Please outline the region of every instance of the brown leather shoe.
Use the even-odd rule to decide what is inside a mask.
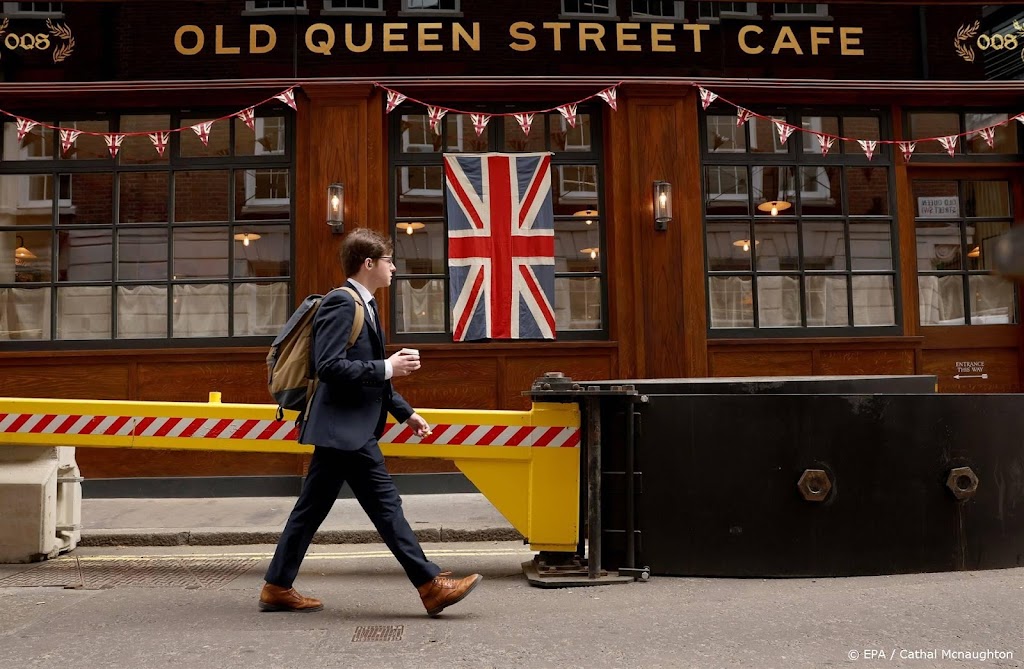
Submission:
[[[323,606],[321,600],[302,596],[293,588],[285,588],[267,583],[263,587],[260,595],[259,606],[260,610],[268,612],[282,611],[293,612],[311,612],[323,610]]]
[[[431,581],[417,588],[429,616],[436,617],[447,607],[459,602],[463,599],[481,582],[483,577],[479,574],[475,574],[459,579],[451,578],[451,571],[442,572]]]

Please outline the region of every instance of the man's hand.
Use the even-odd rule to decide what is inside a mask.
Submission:
[[[431,430],[429,425],[418,413],[413,413],[405,424],[412,428],[417,437],[423,437],[431,434]]]
[[[419,356],[399,351],[388,358],[392,368],[394,377],[398,377],[407,376],[420,368],[421,364]]]

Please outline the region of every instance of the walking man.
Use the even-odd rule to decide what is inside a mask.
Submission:
[[[347,285],[357,291],[366,313],[361,333],[350,348],[346,348],[355,319],[356,301],[348,291],[334,290],[323,299],[313,321],[313,361],[319,382],[307,417],[300,432],[299,443],[315,445],[304,486],[286,524],[266,576],[258,606],[263,611],[318,611],[324,608],[320,600],[300,595],[292,586],[312,538],[331,509],[344,483],[348,482],[360,504],[393,554],[401,564],[431,617],[463,599],[483,578],[478,573],[457,580],[426,558],[403,513],[401,501],[378,444],[389,412],[421,436],[428,434],[429,425],[392,386],[391,378],[407,376],[420,368],[419,356],[400,352],[385,359],[384,338],[373,295],[376,290],[390,286],[395,269],[390,241],[370,230],[357,229],[348,234],[341,246],[341,261],[348,280]]]

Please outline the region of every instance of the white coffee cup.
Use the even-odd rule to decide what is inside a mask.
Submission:
[[[420,354],[418,350],[419,349],[403,348],[398,352],[401,354],[413,355],[419,358]]]

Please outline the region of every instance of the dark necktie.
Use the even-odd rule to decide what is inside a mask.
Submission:
[[[380,322],[380,317],[376,307],[375,299],[371,298],[367,304],[371,311],[373,322],[373,326],[380,340],[383,341],[383,334]]]

